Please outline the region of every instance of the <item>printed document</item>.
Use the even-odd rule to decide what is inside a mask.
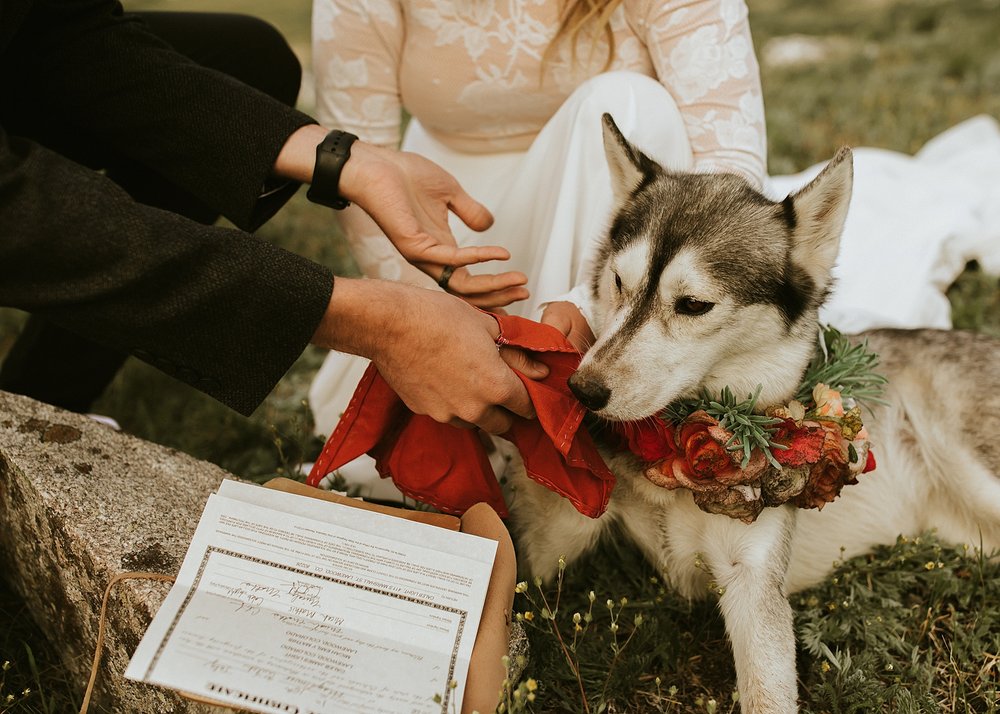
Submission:
[[[459,710],[496,550],[495,541],[334,503],[226,480],[208,503],[175,582],[133,656],[125,675],[129,678],[172,688],[250,711],[312,714],[331,712],[440,714]]]

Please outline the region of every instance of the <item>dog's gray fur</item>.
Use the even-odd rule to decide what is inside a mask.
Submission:
[[[943,539],[996,549],[1000,541],[1000,342],[963,332],[883,330],[866,334],[889,381],[885,405],[866,417],[879,467],[821,511],[770,507],[751,525],[699,510],[686,490],[668,491],[646,481],[639,462],[628,453],[603,454],[618,479],[607,513],[592,521],[515,469],[511,504],[522,563],[533,574],[552,577],[561,554],[570,562],[591,548],[609,525],[616,522],[682,597],[704,597],[714,581],[735,657],[741,708],[746,713],[784,713],[797,711],[794,632],[787,594],[816,583],[829,572],[832,562],[934,527]],[[852,188],[851,152],[844,148],[811,184],[782,202],[770,202],[737,176],[668,173],[627,142],[606,114],[605,143],[618,207],[593,276],[597,339],[570,382],[598,415],[615,421],[648,418],[674,400],[730,386],[739,397],[762,385],[761,405],[784,403],[794,395],[817,338],[817,311],[827,291]]]

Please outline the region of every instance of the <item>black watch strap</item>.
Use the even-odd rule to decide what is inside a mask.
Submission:
[[[338,187],[343,168],[350,156],[352,144],[358,139],[357,135],[333,129],[317,147],[313,178],[306,195],[310,201],[339,210],[346,208],[350,203],[339,194]]]

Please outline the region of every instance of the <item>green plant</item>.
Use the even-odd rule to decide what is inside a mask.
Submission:
[[[11,666],[11,662],[5,659],[0,667],[0,714],[11,711],[16,707],[23,704],[31,695],[31,689],[26,687],[19,692],[9,692],[7,686],[7,676]]]
[[[1000,677],[1000,613],[988,605],[1000,598],[1000,558],[969,545],[946,546],[931,533],[875,549],[871,554],[835,563],[830,575],[817,586],[791,596],[800,650],[798,660],[802,709],[806,714],[886,712],[999,712]],[[671,594],[637,553],[611,540],[571,567],[547,590],[521,583],[517,611],[529,620],[530,654],[521,684],[533,680],[533,699],[513,698],[505,711],[557,712],[674,712],[686,714],[739,711],[731,656],[712,590],[704,601],[689,603]],[[616,616],[628,632],[616,652],[610,625]],[[613,611],[594,592],[628,588],[628,595],[612,600]],[[642,613],[641,628],[629,628],[621,609],[633,617]],[[555,618],[540,615],[548,602],[550,614],[558,601]],[[573,637],[576,625],[585,627],[586,637]]]
[[[804,403],[811,399],[813,386],[821,383],[840,392],[843,398],[852,399],[860,403],[879,403],[887,381],[885,377],[876,371],[880,357],[869,349],[865,340],[853,341],[831,326],[822,326],[816,351],[805,372],[800,389],[795,398]]]
[[[630,601],[626,597],[606,599],[604,608],[598,607],[597,617],[594,612],[597,596],[594,590],[588,590],[586,607],[571,612],[561,607],[566,566],[565,558],[559,557],[554,589],[543,587],[541,578],[535,577],[531,587],[526,581],[518,583],[514,591],[526,602],[525,610],[515,612],[515,618],[529,628],[551,636],[555,640],[563,667],[575,683],[578,694],[576,700],[584,714],[599,714],[607,710],[610,702],[609,688],[615,680],[618,667],[644,622],[643,612],[637,612],[630,618],[622,618]],[[505,699],[499,711],[517,711],[518,706],[527,707],[535,701],[539,683],[534,678],[529,678],[514,690],[509,682],[505,687]],[[599,669],[601,675],[595,677],[593,664],[585,659],[586,644],[595,637],[600,640],[599,648],[606,654]],[[592,630],[606,629],[603,638],[592,634]]]

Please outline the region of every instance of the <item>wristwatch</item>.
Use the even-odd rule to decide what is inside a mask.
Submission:
[[[317,147],[316,158],[311,185],[307,192],[307,198],[312,202],[327,206],[340,211],[351,204],[339,194],[338,189],[340,178],[344,165],[350,157],[351,146],[359,137],[348,132],[332,130]]]

